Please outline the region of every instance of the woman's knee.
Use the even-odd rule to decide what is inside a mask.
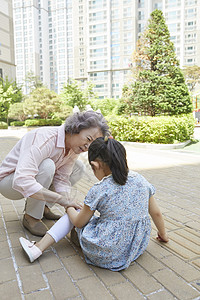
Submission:
[[[37,176],[36,174],[36,179],[39,183],[42,180],[49,181],[51,183],[53,179],[55,172],[55,163],[50,158],[46,158],[48,159],[43,160],[39,166],[39,170]]]
[[[3,178],[0,182],[0,194],[1,194],[6,198],[10,199],[11,200],[19,200],[24,198],[22,194],[21,194],[17,191],[12,188],[13,179],[14,173],[11,174]]]
[[[55,163],[50,158],[46,158],[48,159],[43,160],[39,166],[39,172],[41,171],[48,174],[54,174],[55,172]]]

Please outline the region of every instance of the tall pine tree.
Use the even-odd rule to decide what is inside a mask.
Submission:
[[[175,115],[186,113],[190,113],[192,110],[192,104],[188,89],[185,83],[184,77],[179,66],[179,62],[176,57],[173,44],[170,39],[170,34],[161,10],[156,10],[151,13],[147,28],[141,36],[137,43],[137,47],[133,57],[133,74],[136,80],[127,87],[124,88],[124,98],[128,105],[130,111],[137,112],[152,116],[160,114]]]

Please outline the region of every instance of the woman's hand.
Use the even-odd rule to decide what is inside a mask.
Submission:
[[[82,209],[83,207],[83,202],[81,200],[75,199],[69,199],[67,206],[65,206],[65,208],[72,207],[78,209]]]
[[[169,239],[166,233],[161,235],[158,231],[157,234],[159,235],[155,238],[159,241],[162,242],[168,242],[169,240]]]
[[[62,196],[58,203],[59,204],[65,208],[69,207],[73,207],[77,209],[81,209],[83,206],[83,205],[82,201],[81,201],[77,199],[70,199],[69,196]]]

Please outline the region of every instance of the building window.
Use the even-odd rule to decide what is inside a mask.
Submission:
[[[145,17],[144,12],[145,11],[139,11],[138,16],[139,21],[140,20],[144,20],[144,15]]]
[[[143,0],[138,0],[138,7],[140,8],[144,8],[145,1]]]

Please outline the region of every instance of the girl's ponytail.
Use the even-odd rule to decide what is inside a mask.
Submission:
[[[88,158],[89,162],[93,161],[96,159],[98,159],[102,161],[108,165],[112,173],[113,178],[115,182],[123,186],[126,182],[128,174],[128,169],[126,155],[126,151],[123,145],[117,141],[113,139],[109,138],[103,138],[101,137],[92,142],[89,148],[88,153]]]

